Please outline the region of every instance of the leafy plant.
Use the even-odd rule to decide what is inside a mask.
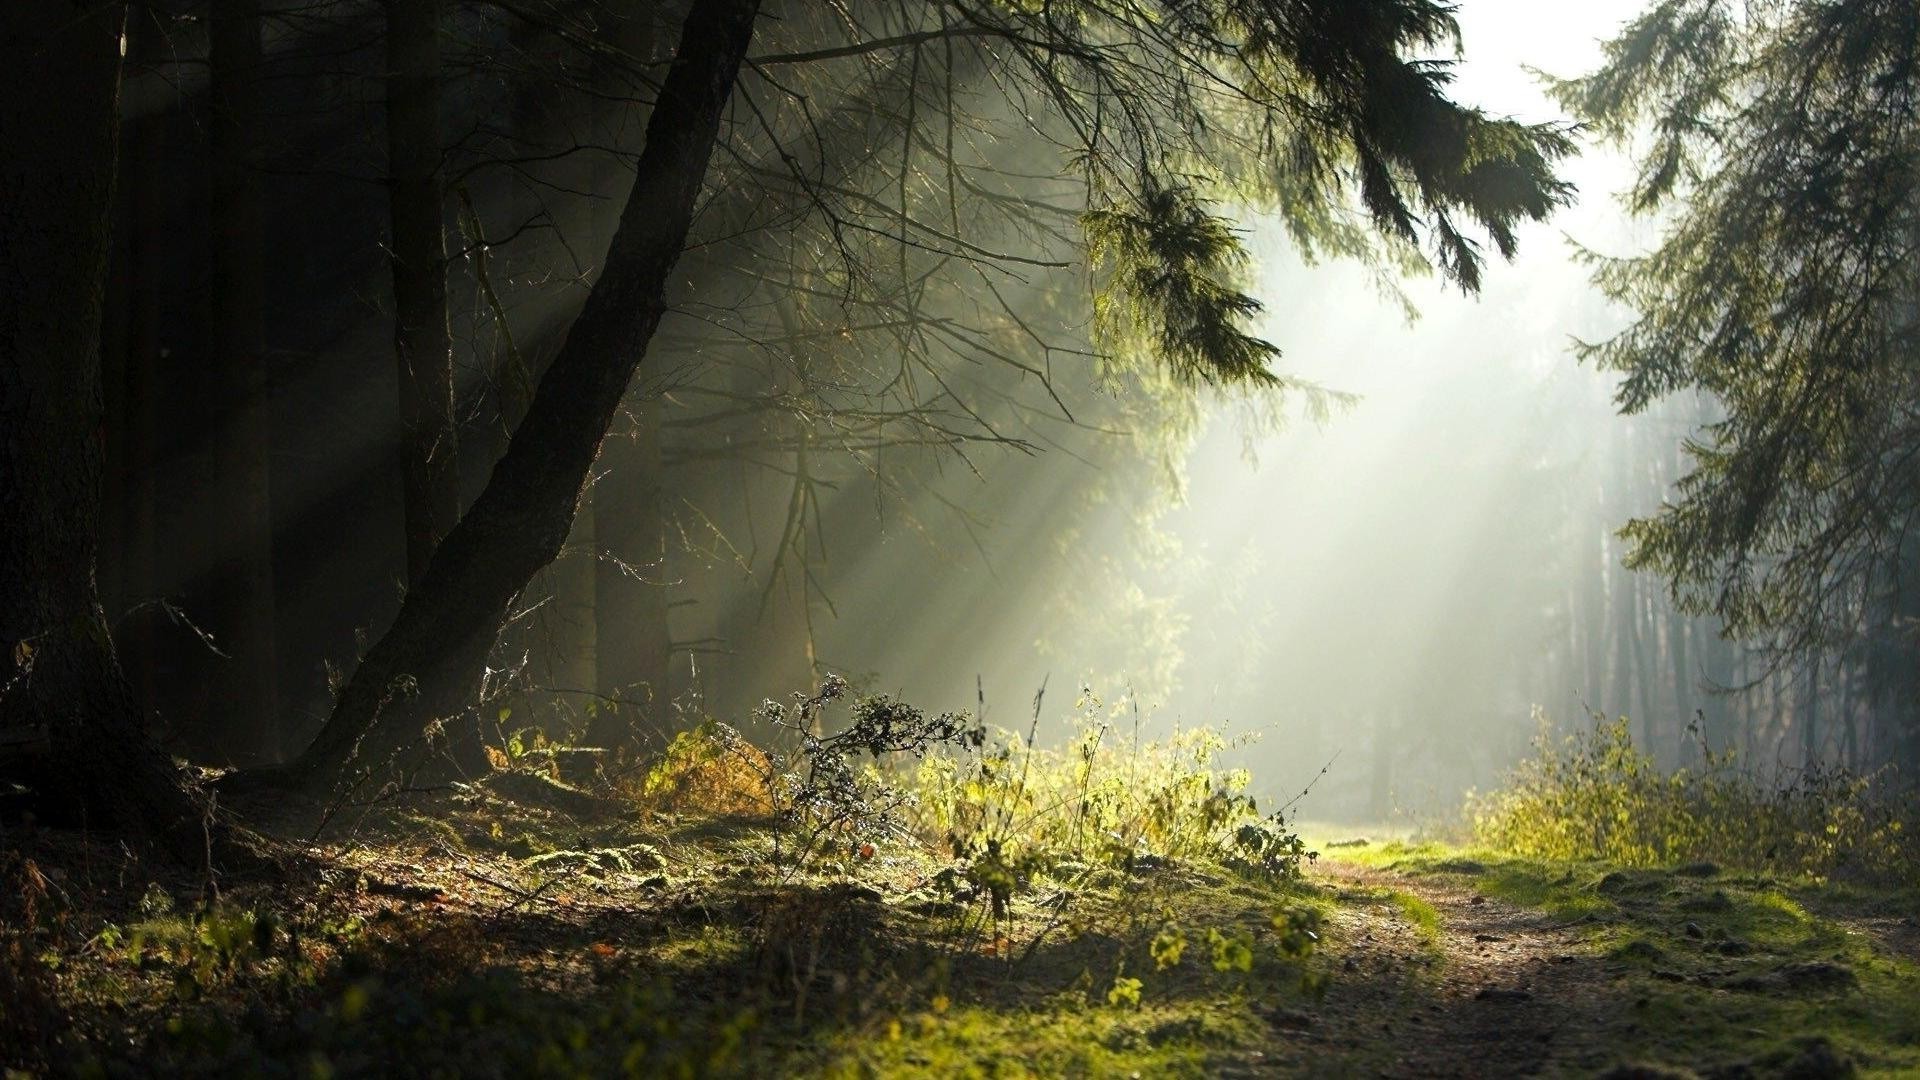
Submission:
[[[1702,747],[1702,765],[1663,773],[1649,754],[1634,745],[1627,720],[1594,715],[1591,727],[1556,741],[1541,730],[1533,756],[1514,769],[1501,789],[1469,799],[1468,813],[1476,838],[1489,846],[1524,856],[1557,859],[1602,859],[1633,867],[1708,861],[1822,877],[1840,875],[1910,882],[1920,880],[1920,841],[1915,806],[1897,787],[1890,769],[1862,775],[1838,766],[1821,765],[1764,776],[1740,767],[1733,752]]]

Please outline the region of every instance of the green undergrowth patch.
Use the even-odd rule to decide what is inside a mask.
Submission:
[[[1390,842],[1340,850],[1341,859],[1470,887],[1485,897],[1528,909],[1583,938],[1605,985],[1625,995],[1631,1010],[1621,1041],[1632,1040],[1638,1059],[1708,1073],[1745,1067],[1760,1075],[1843,1075],[1816,1071],[1830,1065],[1870,1076],[1909,1076],[1920,1070],[1920,967],[1911,958],[1920,935],[1912,920],[1913,893],[1901,889],[1731,871],[1707,862],[1664,868],[1625,867],[1596,860],[1556,861],[1446,845]]]
[[[1354,886],[1341,889],[1331,895],[1331,901],[1337,905],[1373,907],[1389,910],[1397,921],[1408,927],[1419,940],[1423,949],[1436,961],[1444,959],[1441,915],[1429,902],[1410,891],[1382,886]]]
[[[1067,994],[1058,1003],[1008,1010],[974,1007],[929,1010],[889,1021],[877,1036],[867,1032],[836,1038],[831,1059],[820,1071],[825,1077],[979,1077],[1130,1076],[1205,1077],[1222,1052],[1257,1044],[1262,1035],[1250,1014],[1236,1002],[1104,1007],[1089,1004],[1080,994]]]
[[[20,988],[0,1009],[0,1064],[27,1074],[166,1075],[862,1076],[1203,1075],[1287,1037],[1263,1013],[1319,1000],[1333,969],[1319,947],[1332,900],[1300,875],[1310,855],[1282,818],[1257,812],[1241,775],[1213,765],[1223,741],[1203,730],[1155,743],[1121,736],[1098,702],[1082,701],[1082,734],[1057,750],[881,698],[848,702],[845,718],[825,714],[845,688],[830,686],[765,720],[786,738],[756,746],[723,725],[702,724],[643,772],[600,788],[483,781],[340,818],[327,840],[269,877],[211,882],[105,854],[82,837],[44,833],[8,866],[0,900],[0,988]],[[525,755],[501,755],[500,770],[526,770]]]
[[[1670,867],[1708,860],[1725,866],[1794,877],[1920,887],[1920,804],[1912,779],[1889,768],[1863,774],[1830,763],[1763,771],[1728,750],[1699,744],[1696,765],[1667,770],[1633,740],[1630,721],[1594,714],[1588,727],[1556,738],[1543,716],[1532,754],[1517,765],[1494,791],[1470,796],[1465,814],[1476,842],[1499,851],[1554,860],[1600,859],[1621,867]]]

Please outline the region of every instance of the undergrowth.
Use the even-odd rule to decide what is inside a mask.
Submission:
[[[1889,768],[1863,775],[1839,766],[1820,765],[1764,776],[1742,765],[1732,753],[1701,745],[1699,766],[1664,772],[1650,754],[1634,744],[1626,718],[1611,721],[1596,715],[1588,729],[1555,740],[1544,731],[1535,740],[1535,754],[1516,767],[1499,790],[1470,797],[1466,813],[1477,843],[1521,856],[1559,860],[1602,860],[1628,867],[1666,866],[1698,861],[1798,875],[1912,884],[1920,881],[1920,816],[1912,795]]]
[[[591,751],[531,726],[501,740],[486,776],[343,818],[285,874],[251,883],[167,879],[163,868],[101,860],[85,838],[36,835],[44,850],[0,867],[0,1068],[117,1074],[638,1076],[1109,1073],[1201,1076],[1274,1044],[1265,1015],[1325,990],[1327,961],[1316,954],[1327,904],[1300,876],[1311,855],[1281,814],[1263,815],[1246,792],[1248,777],[1219,763],[1228,741],[1203,728],[1155,739],[1088,693],[1065,746],[1039,746],[1040,700],[1027,732],[992,731],[963,713],[930,714],[887,695],[859,695],[835,679],[751,717],[755,740],[714,719],[693,726],[641,768],[581,768]]]

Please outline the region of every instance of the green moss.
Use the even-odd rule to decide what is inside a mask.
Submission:
[[[1129,1076],[1203,1077],[1212,1074],[1208,1064],[1226,1051],[1252,1044],[1257,1034],[1249,1017],[1232,1009],[1190,1002],[1137,1008],[1092,1006],[1005,1010],[974,1007],[922,1012],[879,1024],[877,1029],[838,1039],[816,1074],[831,1077],[875,1076],[983,1078],[1077,1076]]]
[[[1866,935],[1848,930],[1844,919],[1900,912],[1904,897],[1872,887],[1838,889],[1811,882],[1786,885],[1765,876],[1684,874],[1661,870],[1623,869],[1596,862],[1567,863],[1425,846],[1417,851],[1382,844],[1366,854],[1406,872],[1458,876],[1462,860],[1485,864],[1474,885],[1485,895],[1547,913],[1559,922],[1582,922],[1587,943],[1625,981],[1639,1053],[1649,1059],[1706,1071],[1745,1061],[1766,1074],[1789,1068],[1820,1039],[1867,1076],[1910,1076],[1920,1071],[1920,966],[1880,948]]]
[[[1404,891],[1394,890],[1389,893],[1390,900],[1409,924],[1413,926],[1427,944],[1435,949],[1439,946],[1441,934],[1441,922],[1439,914],[1429,903],[1414,895]]]

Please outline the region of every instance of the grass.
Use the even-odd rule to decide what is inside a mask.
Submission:
[[[1411,1052],[1473,1052],[1490,1070],[1593,1072],[1631,1052],[1672,1067],[1817,1075],[1822,1052],[1876,1076],[1920,1073],[1920,975],[1912,961],[1920,897],[1897,884],[1821,873],[1518,851],[1485,834],[1467,847],[1388,833],[1324,848],[1365,873],[1311,876],[1312,855],[1292,823],[1256,812],[1243,775],[1214,767],[1223,742],[1204,729],[1139,746],[1089,697],[1079,737],[1056,749],[868,698],[834,736],[813,735],[823,695],[778,718],[792,738],[760,747],[715,724],[687,733],[650,769],[554,809],[524,773],[540,749],[502,757],[515,786],[482,783],[367,813],[269,878],[212,883],[139,861],[104,839],[40,831],[0,854],[0,1066],[27,1073],[155,1074],[649,1076],[1186,1076],[1405,1072]],[[1502,952],[1563,972],[1550,1019],[1517,988],[1533,977]],[[1529,807],[1560,806],[1536,786]],[[1526,939],[1553,934],[1552,957]]]
[[[71,834],[39,833],[0,869],[0,985],[32,988],[38,1013],[0,1002],[0,1064],[33,1075],[56,1067],[103,1074],[269,1073],[337,1077],[401,1074],[557,1076],[1212,1075],[1225,1063],[1272,1051],[1279,1036],[1258,1011],[1309,1002],[1327,966],[1314,931],[1331,902],[1299,879],[1295,838],[1238,793],[1246,778],[1212,768],[1220,740],[1198,731],[1159,745],[1123,746],[1096,722],[1064,749],[1038,751],[1012,735],[883,770],[861,742],[809,738],[764,750],[710,725],[685,739],[629,787],[604,792],[604,812],[576,818],[484,784],[356,817],[353,833],[316,848],[270,879],[224,882],[219,893]],[[957,717],[925,718],[894,701],[861,701],[848,731],[876,739],[924,730],[966,738]]]
[[[1911,922],[1920,897],[1896,887],[1836,886],[1811,876],[1787,878],[1700,866],[1639,869],[1591,859],[1560,861],[1506,854],[1483,847],[1391,841],[1341,849],[1338,857],[1360,865],[1469,887],[1478,894],[1537,912],[1559,926],[1570,924],[1628,1002],[1636,1052],[1643,1059],[1705,1072],[1743,1061],[1762,1075],[1791,1072],[1828,1049],[1867,1076],[1910,1076],[1920,1072],[1920,968],[1910,958],[1920,935]]]

